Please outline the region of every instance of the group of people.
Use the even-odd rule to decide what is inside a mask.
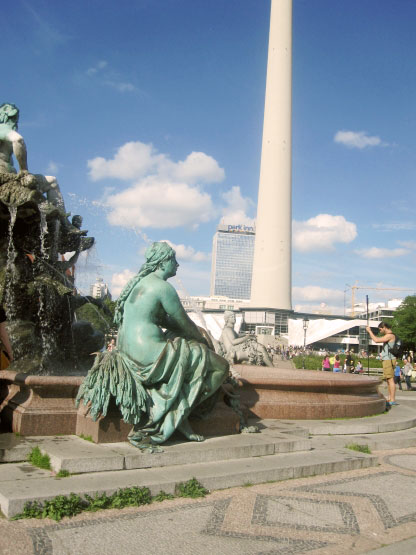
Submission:
[[[309,347],[305,347],[293,345],[287,346],[281,345],[271,346],[269,343],[266,348],[268,352],[271,356],[276,355],[280,355],[282,360],[289,360],[297,356],[306,355],[304,356],[310,355],[312,351]]]
[[[351,354],[347,352],[346,356],[343,363],[342,362],[339,354],[333,355],[331,356],[327,355],[323,358],[322,363],[322,371],[328,371],[359,374],[363,373],[363,366],[360,360],[355,364],[353,358]]]
[[[394,377],[393,377],[395,385],[398,385],[399,389],[402,390],[402,381],[405,381],[408,390],[412,390],[411,381],[412,374],[414,369],[411,358],[409,355],[403,362],[403,368],[397,360],[394,371]]]

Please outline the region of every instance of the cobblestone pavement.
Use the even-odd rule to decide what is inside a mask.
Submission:
[[[177,499],[142,507],[88,513],[56,523],[50,520],[26,520],[14,521],[0,520],[0,554],[5,555],[71,555],[142,554],[204,555],[208,553],[250,555],[306,553],[335,555],[348,553],[361,554],[400,542],[395,553],[416,553],[416,541],[402,542],[416,536],[416,447],[386,452],[378,452],[381,464],[377,467],[322,476],[217,491],[200,500]]]

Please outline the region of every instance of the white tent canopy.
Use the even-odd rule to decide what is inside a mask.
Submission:
[[[322,318],[311,320],[310,319],[306,334],[306,344],[310,345],[317,342],[322,341],[334,335],[341,333],[358,326],[367,326],[367,321],[360,319],[349,320],[337,319],[332,320]],[[303,319],[289,319],[288,326],[288,340],[290,345],[294,345],[303,346],[304,342],[304,338]],[[379,321],[369,321],[370,327],[378,327]]]

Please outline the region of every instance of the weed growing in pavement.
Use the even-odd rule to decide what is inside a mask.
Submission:
[[[28,460],[32,465],[45,470],[51,470],[50,460],[49,455],[41,453],[40,448],[36,445],[31,451],[28,456]]]
[[[26,503],[22,512],[11,519],[14,520],[28,518],[50,518],[56,521],[60,521],[65,516],[69,517],[74,516],[84,511],[89,511],[94,512],[103,509],[121,509],[125,507],[146,505],[156,501],[160,502],[166,499],[173,499],[175,496],[160,491],[158,495],[152,497],[150,491],[147,487],[133,487],[129,488],[120,489],[111,495],[96,493],[94,497],[87,495],[84,497],[72,493],[68,496],[60,495],[42,504],[37,501]],[[194,478],[186,482],[178,485],[177,497],[203,497],[209,492]]]
[[[69,471],[64,469],[61,469],[56,475],[55,477],[58,478],[62,478],[69,477],[71,475]]]
[[[157,495],[153,497],[153,499],[154,501],[159,502],[163,501],[167,499],[174,499],[175,496],[173,494],[169,494],[161,490]]]
[[[345,445],[346,448],[356,451],[368,454],[371,454],[371,451],[368,445],[361,445],[356,443],[353,443]]]
[[[178,484],[175,489],[175,492],[178,497],[187,497],[194,498],[203,497],[210,492],[200,484],[196,478],[192,478],[187,482]]]
[[[95,443],[91,435],[85,436],[85,435],[81,433],[78,437],[79,437],[84,440],[87,441],[94,443]]]
[[[69,497],[62,495],[57,496],[50,500],[45,501],[43,505],[37,501],[26,503],[22,512],[11,519],[14,520],[25,518],[50,518],[56,521],[60,521],[64,516],[73,516],[80,513],[84,510],[82,498],[78,495],[71,493]]]

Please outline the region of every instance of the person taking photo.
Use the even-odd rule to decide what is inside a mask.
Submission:
[[[387,383],[388,391],[387,406],[393,406],[398,404],[395,400],[396,385],[394,381],[394,376],[396,363],[396,359],[390,352],[390,348],[392,348],[395,342],[396,338],[391,329],[390,325],[384,322],[381,322],[378,327],[381,336],[375,336],[370,327],[367,325],[366,329],[373,341],[377,343],[383,343],[381,354],[383,369],[383,377]]]

